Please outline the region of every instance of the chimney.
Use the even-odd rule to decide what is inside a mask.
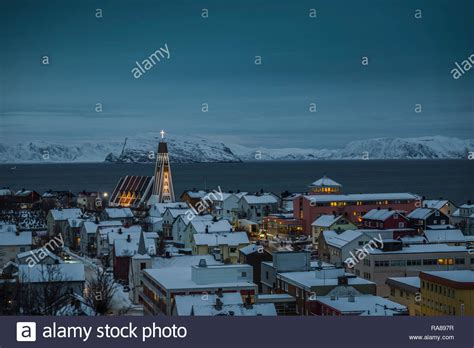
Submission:
[[[351,294],[350,296],[349,294],[348,301],[349,302],[353,302],[351,303],[355,302],[355,296]]]
[[[131,242],[131,237],[129,233],[127,236],[127,242],[131,243],[129,242]]]
[[[207,263],[205,259],[200,259],[198,266],[198,267],[202,267],[203,268],[207,267]]]
[[[221,298],[216,298],[215,305],[216,310],[221,310],[223,306],[223,302],[219,299]]]
[[[119,228],[118,231],[119,234],[122,234],[122,228]],[[113,231],[113,230],[112,229],[112,231]]]
[[[220,298],[224,297],[223,296],[223,292],[222,288],[218,288],[216,292],[216,296]]]
[[[209,233],[209,227],[207,224],[205,228],[205,233]]]

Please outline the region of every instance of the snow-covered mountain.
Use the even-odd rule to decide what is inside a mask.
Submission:
[[[251,148],[238,145],[229,145],[197,137],[168,137],[167,141],[172,162],[186,163],[199,162],[234,162],[258,160],[320,160],[343,159],[446,159],[467,158],[468,151],[474,151],[474,139],[466,140],[440,136],[414,138],[380,138],[349,142],[343,149],[312,149],[290,148],[279,149],[259,148]],[[67,162],[120,162],[125,163],[154,162],[156,148],[160,136],[156,134],[147,134],[129,138],[122,154],[123,141],[84,142],[69,144],[50,143],[42,141],[13,144],[0,143],[0,163]]]

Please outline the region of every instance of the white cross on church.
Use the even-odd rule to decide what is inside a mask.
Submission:
[[[160,133],[161,135],[162,140],[163,139],[165,134],[165,131],[163,130],[162,129]]]

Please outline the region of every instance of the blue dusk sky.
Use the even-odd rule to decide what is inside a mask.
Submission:
[[[471,138],[473,133],[474,68],[458,79],[452,78],[451,69],[474,53],[474,2],[470,0],[300,1],[259,0],[213,1],[204,0],[128,1],[114,0],[88,1],[15,0],[0,2],[0,143],[35,140],[64,141],[113,139],[164,129],[170,134],[200,136],[214,140],[250,146],[331,148],[340,147],[353,140],[380,137],[410,137],[436,135]],[[166,43],[170,52],[169,60],[164,58],[139,78],[134,78],[130,70]],[[209,18],[201,18],[202,8],[209,9]],[[312,7],[318,12],[315,20],[308,16]],[[262,56],[262,65],[254,65],[255,56]],[[207,113],[201,112],[202,102],[210,105]],[[309,112],[309,103],[316,103],[316,113]],[[50,65],[41,65],[44,55],[49,57]],[[96,103],[102,103],[103,112],[95,112]],[[422,104],[422,113],[415,113],[415,104]],[[370,60],[367,66],[360,64],[364,55]],[[101,9],[104,17],[96,19],[96,9]],[[421,9],[422,19],[415,19],[416,9]]]

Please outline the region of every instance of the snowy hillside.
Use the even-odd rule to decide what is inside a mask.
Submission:
[[[206,162],[233,162],[257,160],[319,160],[342,159],[361,159],[365,156],[371,159],[447,159],[466,158],[468,151],[474,151],[474,140],[467,140],[438,136],[415,138],[380,138],[351,142],[341,149],[311,149],[289,148],[279,149],[257,148],[251,148],[238,145],[226,145],[222,143],[196,137],[167,137],[168,146],[172,162],[179,163]],[[123,141],[84,142],[71,144],[62,144],[42,142],[36,142],[13,144],[0,143],[0,163],[66,162],[120,162],[125,163],[154,162],[157,145],[159,138],[156,134],[147,134],[128,139],[125,149],[122,155]]]

